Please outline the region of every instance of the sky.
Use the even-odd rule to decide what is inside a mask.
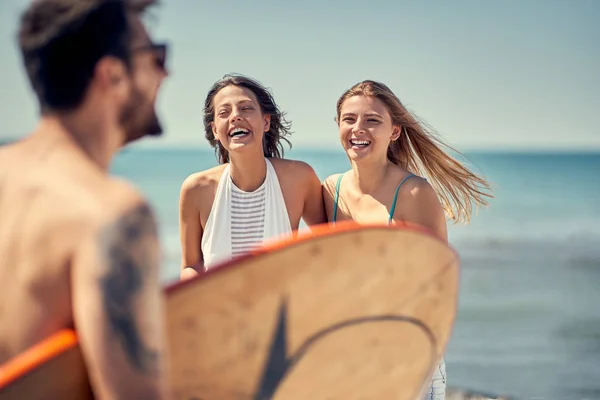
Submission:
[[[162,0],[149,27],[155,40],[167,40],[170,45],[169,63],[171,74],[162,87],[156,108],[167,129],[160,139],[145,139],[140,146],[209,147],[203,135],[202,106],[208,90],[215,81],[231,71],[256,78],[271,90],[278,104],[292,123],[294,147],[336,148],[340,146],[334,118],[336,101],[345,90],[363,79],[379,80],[388,85],[408,108],[434,128],[445,141],[459,150],[503,149],[542,150],[600,149],[600,0],[513,0],[491,1],[472,0],[384,1],[326,0],[280,1],[264,0],[258,1]],[[37,107],[21,66],[15,39],[19,14],[27,4],[27,0],[0,0],[0,138],[18,138],[28,133],[37,123]]]

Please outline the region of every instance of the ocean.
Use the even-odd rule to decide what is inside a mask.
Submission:
[[[448,386],[512,396],[519,399],[569,400],[584,399],[600,399],[600,172],[600,154],[571,154],[487,153],[465,153],[470,165],[494,184],[495,197],[487,208],[474,212],[472,222],[465,226],[449,225],[449,242],[458,252],[462,261],[459,309],[455,327],[446,355]],[[122,151],[114,160],[112,172],[133,182],[147,197],[157,213],[165,258],[161,278],[165,284],[178,278],[180,255],[178,231],[178,199],[181,183],[191,173],[216,165],[215,153],[206,149],[149,149],[133,148]],[[342,151],[297,149],[286,153],[286,157],[307,161],[322,179],[331,174],[347,170],[350,164]]]

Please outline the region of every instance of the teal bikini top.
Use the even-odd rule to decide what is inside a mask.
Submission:
[[[405,177],[397,187],[395,193],[390,211],[388,220],[388,224],[391,224],[395,210],[397,198],[399,190],[404,183],[410,178],[417,176],[411,173]],[[338,179],[336,185],[336,191],[334,201],[334,210],[333,215],[332,222],[335,222],[336,220],[338,206],[339,192],[340,187],[342,178],[343,178],[344,174],[341,174]]]

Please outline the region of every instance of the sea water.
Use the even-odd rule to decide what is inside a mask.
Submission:
[[[464,226],[449,225],[449,240],[459,253],[462,262],[459,307],[455,328],[446,353],[448,385],[514,396],[523,399],[600,399],[600,154],[466,153],[468,164],[494,184],[495,196],[488,207],[474,214],[471,224]],[[217,165],[214,153],[206,149],[145,149],[135,148],[122,151],[113,162],[112,172],[134,183],[146,195],[157,213],[165,258],[161,278],[165,284],[178,278],[180,251],[178,228],[178,201],[181,184],[188,174]],[[307,161],[321,179],[350,168],[344,152],[301,149],[286,153],[286,157]]]

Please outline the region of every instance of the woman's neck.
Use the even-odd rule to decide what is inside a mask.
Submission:
[[[385,180],[388,174],[391,163],[386,159],[382,161],[380,160],[374,161],[362,160],[360,163],[352,162],[353,177],[357,186],[363,194],[371,194],[378,190]]]
[[[267,169],[266,164],[266,160],[262,152],[260,154],[254,153],[256,154],[230,154],[230,173],[233,183],[240,189],[247,192],[251,192],[256,190],[262,185],[266,178],[266,173]]]

